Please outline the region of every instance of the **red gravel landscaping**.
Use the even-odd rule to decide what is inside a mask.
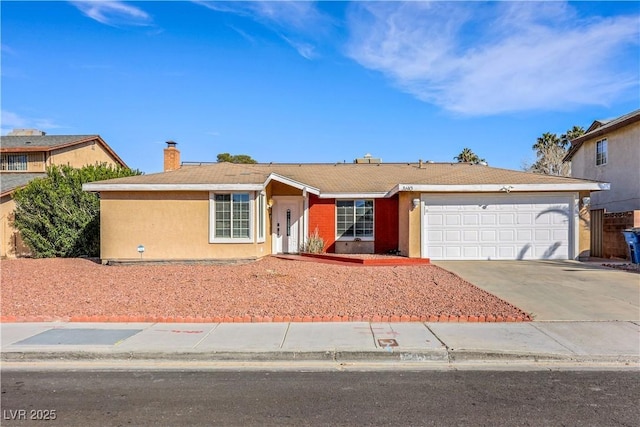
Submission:
[[[399,266],[348,266],[289,260],[267,257],[258,261],[233,265],[177,264],[153,265],[105,266],[86,259],[30,259],[2,260],[1,265],[1,313],[3,321],[174,321],[181,322],[350,321],[514,321],[532,320],[523,311],[465,281],[452,273],[433,265]]]

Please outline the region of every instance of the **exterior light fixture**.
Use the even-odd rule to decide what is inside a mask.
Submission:
[[[418,198],[414,198],[412,201],[413,207],[414,209],[418,207],[420,203],[420,199]]]
[[[138,253],[140,254],[140,258],[142,259],[143,254],[145,250],[145,247],[143,245],[139,245],[137,248]]]
[[[514,187],[510,185],[508,186],[503,186],[500,190],[500,191],[508,193],[510,193],[510,192]]]

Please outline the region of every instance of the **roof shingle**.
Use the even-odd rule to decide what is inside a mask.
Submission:
[[[592,182],[574,178],[543,175],[467,163],[429,163],[420,165],[416,163],[349,164],[247,164],[215,163],[201,166],[187,166],[174,171],[129,177],[91,183],[97,188],[104,184],[115,185],[155,185],[153,186],[196,184],[263,184],[272,173],[316,189],[323,193],[387,193],[399,184],[416,185],[483,185],[492,184],[501,185],[536,184],[576,184]]]

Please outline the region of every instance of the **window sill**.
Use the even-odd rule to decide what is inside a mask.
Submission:
[[[249,238],[215,238],[209,240],[210,245],[211,244],[247,244],[254,243],[253,239]]]

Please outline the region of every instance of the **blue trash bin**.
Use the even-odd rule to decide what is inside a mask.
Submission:
[[[623,235],[628,246],[630,259],[632,263],[636,264],[640,264],[640,228],[635,228],[622,231]]]

